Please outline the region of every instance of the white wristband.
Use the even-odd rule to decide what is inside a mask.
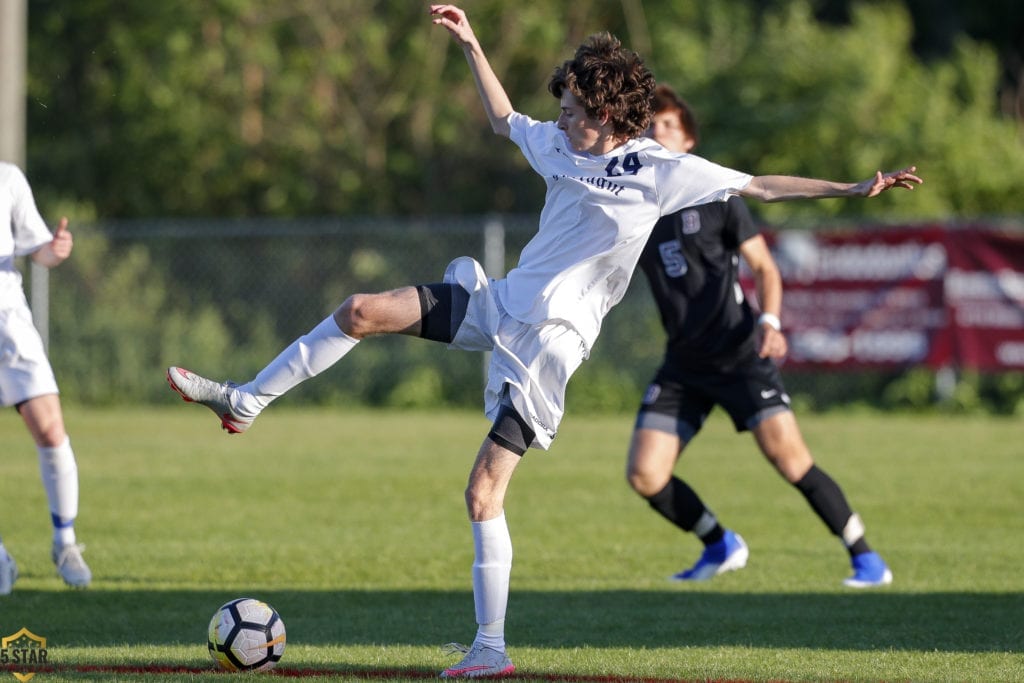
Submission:
[[[777,315],[770,313],[762,313],[758,319],[758,325],[762,325],[766,324],[777,331],[781,331],[781,321]]]

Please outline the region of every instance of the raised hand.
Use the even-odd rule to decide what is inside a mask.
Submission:
[[[477,40],[464,11],[453,5],[430,5],[430,14],[433,18],[431,23],[445,27],[456,41],[463,45],[472,44]]]

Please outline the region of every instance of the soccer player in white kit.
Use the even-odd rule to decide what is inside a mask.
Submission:
[[[366,336],[403,333],[446,343],[454,349],[491,351],[484,410],[493,424],[472,465],[465,496],[476,553],[472,573],[478,634],[460,662],[442,672],[442,677],[476,677],[509,674],[515,669],[505,650],[504,626],[513,549],[504,511],[504,496],[514,471],[528,447],[548,448],[561,421],[566,383],[594,345],[604,316],[622,297],[649,234],[658,217],[687,206],[742,195],[764,200],[875,195],[893,186],[908,187],[920,181],[910,168],[855,184],[778,176],[753,177],[692,156],[671,153],[643,135],[650,119],[654,79],[639,58],[606,33],[591,37],[556,71],[548,87],[562,107],[557,122],[538,122],[514,110],[503,88],[490,67],[463,11],[453,5],[432,5],[433,23],[445,27],[465,54],[494,132],[515,142],[548,187],[537,233],[521,253],[519,264],[502,279],[488,279],[477,262],[465,256],[450,263],[441,283],[349,296],[334,313],[287,348],[247,384],[217,383],[178,367],[168,368],[167,381],[186,400],[212,408],[228,433],[242,433],[273,399],[335,364]]]
[[[65,429],[56,381],[22,288],[22,278],[15,266],[14,257],[29,255],[34,262],[49,268],[59,265],[72,253],[73,241],[64,217],[52,234],[38,212],[28,180],[16,165],[0,162],[0,221],[7,229],[0,229],[0,406],[15,406],[25,423],[36,445],[41,476],[48,500],[54,532],[51,556],[61,577],[72,587],[87,587],[91,581],[91,572],[82,557],[83,547],[76,542],[74,522],[78,512],[79,486],[76,459]],[[16,563],[0,540],[0,595],[9,594],[18,575]]]

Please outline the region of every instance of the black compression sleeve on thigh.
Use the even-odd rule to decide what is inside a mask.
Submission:
[[[535,438],[535,432],[513,407],[505,403],[501,403],[497,417],[488,436],[494,442],[520,456],[524,455]]]
[[[687,484],[678,478],[673,476],[665,487],[660,491],[647,499],[651,507],[669,521],[685,531],[693,531],[698,521],[707,509],[695,491]]]
[[[449,291],[450,296],[449,329],[449,338],[453,340],[466,315],[470,297],[468,291],[460,285],[451,285]]]
[[[434,283],[417,286],[421,311],[421,338],[450,344],[464,319],[468,308],[469,293],[461,285],[446,283]]]
[[[527,449],[518,444],[508,440],[503,437],[498,433],[493,430],[487,435],[493,442],[517,455],[521,456],[525,455]]]
[[[453,285],[441,283],[430,284],[416,286],[419,296],[421,312],[421,338],[446,343],[450,343],[453,338],[451,320],[451,290]]]

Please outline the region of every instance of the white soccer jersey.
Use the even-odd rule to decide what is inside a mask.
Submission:
[[[590,349],[597,337],[605,315],[623,296],[651,230],[659,217],[689,206],[725,199],[746,187],[753,177],[715,164],[695,155],[671,153],[649,138],[634,139],[606,155],[596,156],[575,152],[554,122],[539,122],[517,112],[509,116],[512,141],[518,145],[533,169],[545,179],[547,191],[538,231],[522,251],[518,265],[494,286],[502,306],[514,318],[525,323],[561,322],[575,328]]]
[[[21,275],[15,267],[14,258],[31,253],[52,240],[53,236],[38,211],[28,182],[21,170],[13,164],[0,162],[0,225],[6,226],[0,229],[0,308],[10,308],[25,304]]]

